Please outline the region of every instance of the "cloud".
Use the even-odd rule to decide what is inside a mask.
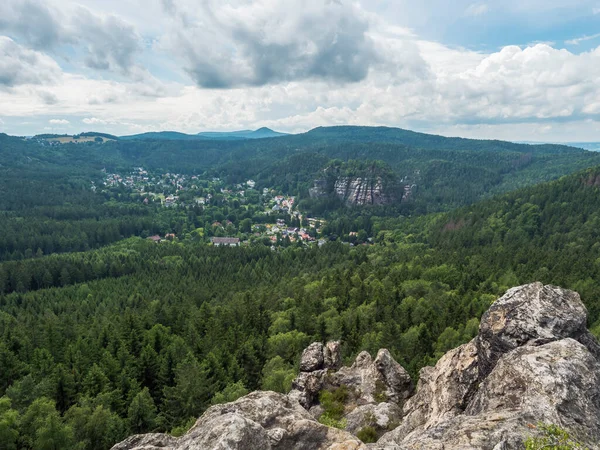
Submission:
[[[595,7],[592,9],[592,13],[595,15],[600,14],[600,5],[599,7]]]
[[[85,118],[81,121],[85,124],[90,125],[94,125],[99,124],[104,125],[108,123],[106,120],[99,119],[95,117],[91,117],[93,118]]]
[[[65,119],[53,119],[49,120],[49,123],[55,125],[66,125],[70,124],[70,121]]]
[[[27,84],[42,84],[55,81],[59,78],[61,71],[59,67],[53,59],[39,52],[25,48],[18,44],[8,37],[0,36],[0,87],[9,88],[20,85]]]
[[[160,47],[176,54],[184,61],[185,69],[190,76],[199,86],[209,88],[229,88],[239,86],[260,86],[268,84],[309,79],[318,79],[339,82],[356,82],[365,79],[371,67],[379,60],[372,41],[367,34],[369,24],[366,17],[355,4],[320,0],[290,0],[284,3],[277,0],[258,0],[254,2],[207,0],[199,5],[195,2],[181,2],[177,6],[169,0],[163,0],[167,12],[172,14],[172,29],[161,41]]]
[[[565,44],[572,45],[578,45],[582,42],[583,42],[600,38],[600,33],[594,35],[579,37],[581,38],[577,38],[565,41]]]
[[[475,17],[481,16],[487,13],[490,9],[488,4],[484,3],[474,3],[467,7],[468,8],[464,11],[466,16]]]
[[[135,65],[135,58],[141,49],[141,39],[132,25],[113,15],[104,17],[93,14],[90,10],[80,7],[72,19],[72,29],[80,38],[87,51],[85,62],[89,68],[104,70],[118,70],[128,73]]]
[[[136,58],[141,50],[141,38],[133,26],[115,15],[100,15],[80,5],[72,6],[59,4],[54,1],[43,2],[28,0],[3,0],[0,4],[0,31],[11,35],[35,49],[55,53],[62,56],[66,53],[63,46],[70,46],[76,55],[82,51],[85,65],[90,68],[98,70],[110,70],[128,74],[136,68]]]

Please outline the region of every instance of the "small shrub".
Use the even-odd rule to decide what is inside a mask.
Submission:
[[[337,419],[333,418],[326,413],[323,413],[319,418],[319,422],[324,425],[335,428],[342,429],[342,430],[346,428],[347,426],[347,419],[345,418]]]
[[[541,431],[541,435],[536,437],[530,437],[525,442],[525,450],[588,450],[579,442],[573,440],[567,431],[553,424],[546,424],[540,423],[537,427],[531,426]]]
[[[364,443],[374,443],[377,441],[378,437],[377,432],[374,427],[369,426],[367,426],[358,431],[359,432],[355,435]]]
[[[324,415],[334,420],[340,420],[343,416],[345,408],[345,404],[348,398],[348,389],[345,385],[331,391],[324,390],[319,395],[319,401],[324,410]]]
[[[387,400],[386,387],[385,385],[382,381],[378,380],[376,382],[376,387],[375,391],[374,396],[375,401],[378,403],[386,402]]]

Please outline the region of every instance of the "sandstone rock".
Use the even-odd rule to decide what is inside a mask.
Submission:
[[[539,346],[525,346],[514,350],[502,357],[469,403],[463,414],[456,414],[415,429],[403,438],[399,432],[399,428],[381,438],[375,448],[392,448],[396,445],[403,449],[522,449],[525,437],[536,434],[535,425],[539,422],[553,423],[568,429],[592,448],[597,448],[596,444],[600,439],[600,364],[583,345],[572,339],[568,338]]]
[[[499,358],[510,350],[526,345],[538,345],[568,337],[584,342],[595,356],[600,356],[600,348],[586,328],[587,311],[576,292],[553,286],[544,286],[540,282],[509,289],[505,295],[495,302],[482,317],[477,342],[480,372],[483,377],[490,373]]]
[[[213,406],[201,417],[187,434],[180,438],[157,434],[133,436],[115,446],[112,450],[176,450],[317,449],[438,450],[461,449],[508,450],[522,449],[525,437],[538,433],[535,424],[542,422],[555,424],[568,430],[591,449],[598,449],[600,440],[600,345],[585,328],[587,312],[576,293],[552,286],[535,283],[510,290],[492,305],[482,318],[479,334],[475,339],[445,354],[435,366],[422,368],[416,394],[411,397],[412,384],[405,370],[395,362],[387,350],[380,350],[375,361],[366,351],[359,354],[352,366],[339,368],[339,343],[313,344],[304,352],[299,375],[289,396],[268,392],[255,392],[229,404]],[[345,385],[350,393],[345,412],[348,430],[356,433],[366,426],[373,426],[380,434],[400,420],[400,425],[367,447],[347,431],[327,427],[314,420],[324,411],[317,403],[320,389],[334,389]]]
[[[113,446],[111,450],[156,450],[160,449],[164,450],[166,449],[170,450],[176,448],[177,438],[168,435],[155,433],[148,433],[150,434],[134,435],[129,437],[120,443]]]
[[[492,305],[482,318],[479,334],[474,340],[444,355],[433,368],[422,369],[416,395],[407,401],[403,411],[405,415],[400,426],[380,439],[374,448],[427,449],[522,449],[524,437],[536,432],[531,427],[539,422],[554,423],[567,429],[596,449],[593,443],[600,441],[600,365],[597,340],[585,329],[587,313],[577,294],[560,288],[535,283],[510,290]]]
[[[301,406],[284,395],[272,392],[254,392],[231,403],[213,406],[207,410],[184,436],[177,438],[156,434],[132,437],[113,447],[113,450],[149,450],[160,449],[181,450],[257,450],[283,449],[288,450],[349,449],[356,450],[365,448],[362,443],[348,432],[324,426],[313,419],[311,415]]]
[[[393,437],[392,442],[399,442],[410,433],[417,429],[425,429],[462,413],[476,390],[479,379],[477,360],[477,349],[473,340],[445,354],[438,362],[435,367],[426,367],[421,370],[416,394],[406,402],[403,413],[404,417],[402,422],[389,437]]]
[[[328,374],[324,381],[324,387],[332,389],[343,385],[350,388],[355,402],[359,405],[389,401],[396,403],[400,402],[411,394],[413,389],[411,380],[408,374],[391,356],[387,350],[381,349],[375,361],[374,361],[368,352],[361,352],[351,367],[342,367],[337,372]]]
[[[300,372],[296,378],[292,383],[292,389],[289,395],[290,398],[295,400],[306,409],[310,409],[313,404],[318,400],[318,394],[323,387],[324,379],[327,373],[325,369],[312,372]]]
[[[342,362],[340,345],[340,341],[330,341],[325,345],[323,350],[324,354],[324,368],[331,370],[338,370],[342,366]]]
[[[409,374],[400,364],[395,361],[387,349],[380,349],[374,362],[375,366],[383,378],[384,383],[388,386],[388,397],[397,403],[402,399],[406,399],[412,394],[413,388],[413,384]]]
[[[323,351],[323,345],[319,342],[314,342],[307,347],[303,352],[301,357],[300,368],[300,372],[310,372],[318,370],[323,369],[324,356]]]
[[[354,434],[366,427],[372,427],[381,434],[393,429],[400,421],[402,417],[402,410],[397,404],[384,402],[385,403],[363,405],[357,407],[346,416],[347,422],[346,430]]]

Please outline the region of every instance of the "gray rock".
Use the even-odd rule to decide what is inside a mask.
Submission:
[[[538,422],[553,423],[569,430],[592,448],[598,448],[595,443],[600,442],[600,364],[583,345],[572,339],[568,338],[539,346],[525,346],[514,350],[503,356],[472,399],[463,414],[448,415],[443,419],[415,429],[403,438],[398,433],[398,429],[383,436],[375,448],[392,448],[396,445],[403,449],[515,449],[522,449],[524,439],[537,433],[535,426]]]
[[[291,400],[287,396],[272,392],[254,392],[231,403],[213,406],[206,411],[186,434],[178,439],[164,435],[154,434],[132,437],[115,446],[112,450],[150,450],[158,449],[183,450],[285,450],[299,450],[340,449],[357,450],[366,448],[357,438],[342,430],[327,427],[315,421],[309,413],[297,403]]]
[[[396,427],[402,418],[402,410],[397,404],[384,402],[385,403],[363,405],[357,407],[346,416],[347,422],[346,430],[354,434],[366,427],[373,427],[380,435]]]
[[[483,316],[478,335],[473,341],[445,354],[433,368],[422,369],[416,395],[408,400],[404,407],[404,417],[399,427],[383,436],[373,448],[426,449],[521,449],[526,436],[536,434],[535,424],[542,422],[557,424],[567,429],[593,448],[600,439],[600,365],[597,340],[585,329],[587,311],[575,292],[535,283],[509,290],[506,295],[495,302]]]
[[[375,362],[368,352],[361,352],[351,367],[342,367],[337,372],[328,374],[324,381],[324,387],[332,389],[342,386],[350,388],[353,399],[357,405],[363,405],[387,401],[398,403],[409,397],[413,390],[412,382],[408,374],[392,357],[385,348],[378,352]]]
[[[149,433],[150,434],[137,435],[133,435],[121,442],[113,446],[111,450],[156,450],[160,449],[164,450],[167,449],[171,450],[177,447],[177,438],[165,434]]]
[[[405,399],[412,395],[413,389],[413,384],[409,374],[400,364],[395,361],[387,349],[380,349],[374,362],[375,366],[383,378],[383,381],[388,388],[388,397],[393,401],[399,403],[401,399]]]
[[[307,347],[303,352],[301,357],[300,368],[300,372],[310,372],[318,370],[323,369],[324,358],[323,345],[319,342],[314,342]]]
[[[318,394],[323,387],[324,379],[327,374],[327,370],[319,370],[312,372],[300,372],[296,378],[292,383],[292,389],[288,395],[292,399],[296,401],[306,409],[310,409],[318,399]]]
[[[586,328],[587,311],[576,292],[549,285],[544,286],[540,282],[509,289],[505,295],[495,302],[482,317],[477,343],[481,376],[484,377],[489,374],[500,357],[511,350],[524,345],[538,345],[569,337],[585,343],[593,355],[600,356],[599,347]]]
[[[342,366],[342,362],[340,345],[340,341],[330,341],[325,345],[323,350],[324,354],[324,368],[331,370],[338,370]]]

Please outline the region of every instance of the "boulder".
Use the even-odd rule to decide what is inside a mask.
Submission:
[[[330,341],[325,345],[323,349],[324,355],[324,368],[331,370],[338,370],[342,366],[342,362],[340,345],[341,345],[339,341]]]
[[[323,369],[324,358],[323,349],[323,344],[319,342],[314,342],[307,347],[303,352],[301,357],[300,366],[300,372],[312,372],[318,370]]]
[[[344,385],[350,389],[353,399],[357,405],[364,405],[385,402],[400,403],[411,395],[413,389],[413,385],[409,375],[392,357],[388,350],[383,349],[378,352],[377,357],[374,361],[368,352],[361,352],[351,367],[342,367],[337,372],[329,373],[324,380],[324,388],[333,389]]]
[[[427,449],[521,449],[526,436],[537,433],[535,426],[538,422],[552,423],[564,427],[595,449],[594,442],[600,441],[600,366],[598,341],[586,330],[587,311],[576,293],[556,287],[535,283],[512,289],[494,303],[482,318],[478,336],[471,342],[449,352],[441,358],[435,367],[422,368],[416,394],[405,403],[402,423],[394,430],[382,436],[374,448]]]
[[[312,372],[300,372],[296,378],[292,381],[292,389],[289,394],[290,398],[298,402],[303,407],[308,410],[317,402],[319,393],[323,387],[324,379],[327,374],[327,370],[319,370]]]
[[[500,357],[511,350],[526,345],[540,345],[545,343],[570,337],[584,343],[593,355],[600,358],[600,348],[587,329],[587,311],[576,292],[549,285],[545,286],[539,282],[509,289],[505,295],[492,304],[482,317],[476,343],[478,348],[480,373],[483,378],[489,374]]]
[[[346,415],[347,422],[346,431],[356,434],[366,427],[372,427],[381,435],[397,426],[402,417],[402,410],[397,404],[385,402],[384,403],[372,404],[358,406]]]
[[[267,450],[273,449],[298,450],[338,449],[357,450],[366,448],[356,437],[345,431],[325,426],[314,420],[310,414],[296,402],[282,394],[256,391],[229,404],[217,405],[209,408],[186,434],[179,438],[156,434],[132,437],[115,446],[112,450],[152,450],[161,448],[173,450]]]
[[[583,344],[568,338],[537,346],[525,346],[514,350],[501,357],[492,371],[472,398],[462,414],[451,414],[413,429],[410,433],[399,433],[401,427],[382,437],[374,448],[429,449],[522,449],[524,440],[537,433],[536,424],[540,422],[556,424],[568,430],[592,448],[598,448],[596,443],[600,442],[600,365]]]

